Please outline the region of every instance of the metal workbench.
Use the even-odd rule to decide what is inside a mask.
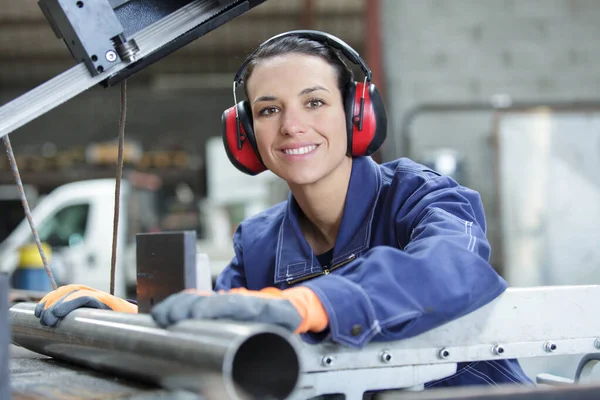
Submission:
[[[140,400],[204,400],[201,396],[188,392],[167,390],[150,385],[98,372],[78,366],[69,364],[44,355],[38,354],[11,344],[10,353],[11,357],[9,366],[13,400],[61,400],[77,398],[83,400],[117,399]]]

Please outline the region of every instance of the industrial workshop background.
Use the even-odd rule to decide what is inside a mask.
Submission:
[[[229,169],[219,146],[222,111],[232,105],[232,78],[242,60],[258,43],[282,31],[304,28],[324,30],[342,38],[364,56],[385,99],[389,118],[388,139],[376,160],[381,162],[405,155],[436,168],[481,193],[486,209],[493,265],[513,286],[600,283],[600,230],[600,45],[600,1],[588,0],[270,0],[129,79],[129,88],[124,176],[139,187],[157,192],[156,215],[128,228],[130,238],[139,231],[196,229],[201,239],[225,248],[232,228],[243,217],[284,198],[285,190],[273,179],[242,180]],[[93,88],[10,134],[23,178],[34,204],[59,186],[79,180],[114,177],[119,110],[119,88]],[[0,9],[0,103],[5,103],[75,65],[64,43],[55,37],[35,0],[4,0]],[[6,158],[0,156],[0,241],[8,237],[23,216]],[[250,204],[244,204],[244,189],[252,192]],[[213,225],[224,214],[225,228]],[[225,263],[231,253],[224,252],[221,261]]]

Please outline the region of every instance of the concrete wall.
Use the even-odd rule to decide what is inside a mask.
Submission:
[[[508,0],[488,1],[466,0],[381,0],[383,25],[384,61],[390,139],[386,145],[384,156],[388,158],[408,155],[417,159],[427,150],[439,147],[450,147],[459,151],[465,158],[466,176],[465,183],[481,192],[488,216],[488,232],[493,248],[493,263],[499,264],[499,227],[494,158],[493,121],[491,112],[432,113],[417,116],[412,125],[409,150],[398,137],[406,112],[417,105],[430,102],[454,103],[459,102],[486,102],[498,95],[508,95],[515,102],[577,101],[598,99],[600,91],[600,48],[596,43],[600,33],[600,4],[594,0]]]

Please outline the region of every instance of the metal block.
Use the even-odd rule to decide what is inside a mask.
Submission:
[[[66,0],[40,0],[39,5],[58,38],[62,38],[77,62],[84,62],[93,77],[103,72],[118,64],[121,60],[115,48],[116,44],[124,41],[123,28],[108,0],[86,0],[82,1]]]
[[[148,233],[136,235],[137,291],[138,308],[140,313],[148,313],[153,306],[172,294],[188,288],[195,288],[197,280],[196,265],[196,231],[184,231],[182,232]]]
[[[9,378],[9,371],[8,366],[10,338],[10,328],[8,315],[9,305],[8,301],[9,281],[8,275],[4,274],[0,274],[0,399],[5,399],[10,400],[11,396],[11,392]]]

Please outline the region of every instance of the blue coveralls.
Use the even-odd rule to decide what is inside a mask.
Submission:
[[[406,158],[380,165],[368,157],[356,157],[353,161],[350,183],[341,224],[330,265],[323,267],[301,233],[298,220],[301,210],[293,197],[242,222],[234,234],[235,257],[217,279],[216,290],[244,287],[250,290],[258,290],[271,286],[283,289],[302,284],[316,292],[329,316],[329,327],[323,333],[302,335],[307,342],[315,343],[325,338],[358,349],[370,341],[391,341],[411,337],[478,309],[504,292],[508,285],[489,264],[490,246],[485,236],[486,222],[479,194]],[[425,387],[530,382],[515,359],[461,363],[453,376],[429,383]]]

